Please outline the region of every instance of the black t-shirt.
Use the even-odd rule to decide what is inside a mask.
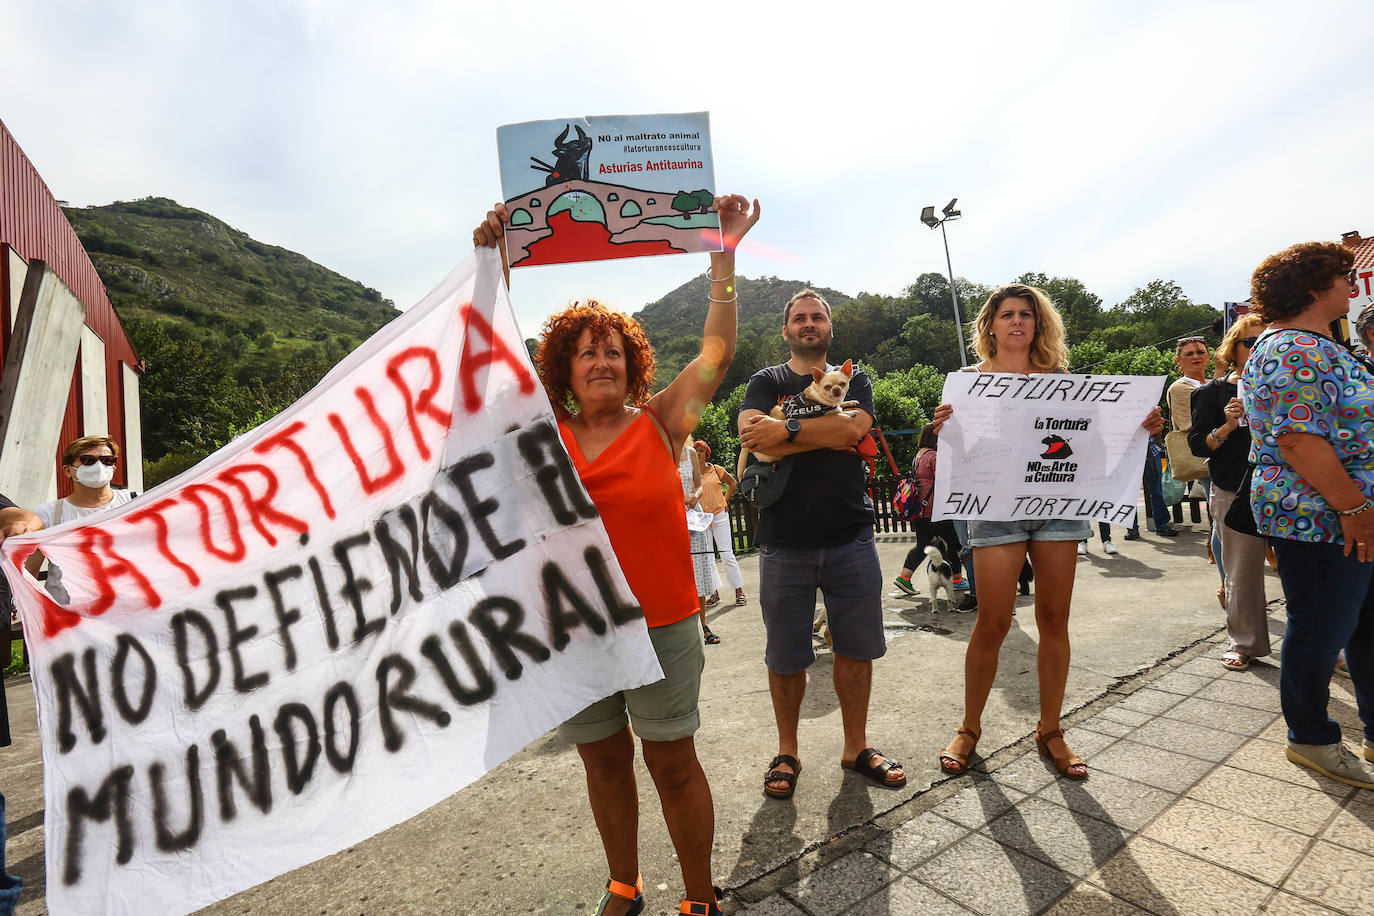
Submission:
[[[873,513],[865,502],[866,474],[863,459],[850,453],[822,448],[794,455],[786,459],[793,464],[785,492],[777,502],[761,511],[756,541],[761,545],[793,547],[829,547],[851,542],[861,531],[873,529]],[[811,376],[795,374],[786,364],[760,369],[748,382],[742,410],[755,409],[766,414],[779,403],[802,392],[813,380]],[[872,417],[874,408],[871,384],[862,370],[854,370],[846,399],[855,402]]]
[[[1193,390],[1191,394],[1191,427],[1187,437],[1192,454],[1208,459],[1209,475],[1212,481],[1225,490],[1236,491],[1249,465],[1249,454],[1251,439],[1249,427],[1239,426],[1229,434],[1216,452],[1209,449],[1206,442],[1207,435],[1226,422],[1224,409],[1230,399],[1237,396],[1237,384],[1221,379],[1214,379]]]

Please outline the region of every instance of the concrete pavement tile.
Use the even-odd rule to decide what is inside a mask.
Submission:
[[[1134,727],[1142,724],[1152,718],[1152,714],[1125,708],[1119,703],[1105,708],[1098,714],[1097,718],[1105,718]]]
[[[1188,797],[1233,811],[1244,812],[1309,836],[1315,836],[1340,806],[1342,796],[1352,789],[1330,781],[1330,791],[1318,790],[1224,765],[1218,768],[1186,793]]]
[[[934,808],[934,812],[958,823],[976,829],[1003,812],[1027,794],[1009,786],[1002,786],[989,779],[979,779],[974,785],[949,798]]]
[[[1208,916],[1255,912],[1270,892],[1268,886],[1142,837],[1136,837],[1090,877],[1090,882],[1153,912],[1182,916]]]
[[[1345,805],[1322,834],[1323,839],[1365,854],[1374,855],[1374,804],[1362,803],[1352,800]],[[1374,796],[1374,792],[1357,791],[1355,797]]]
[[[1058,870],[979,834],[970,834],[967,838],[914,871],[912,876],[952,897],[977,912],[1002,916],[1037,913],[1070,888],[1071,879]]]
[[[942,894],[912,878],[904,876],[892,884],[852,906],[846,913],[855,914],[869,914],[880,913],[886,916],[971,916],[970,911]]]
[[[1115,737],[1122,737],[1131,731],[1134,726],[1110,718],[1104,714],[1099,714],[1091,718],[1079,723],[1077,728],[1084,729]],[[1141,714],[1144,721],[1149,721],[1149,717]]]
[[[906,871],[934,856],[967,834],[969,828],[941,817],[933,812],[926,812],[900,825],[867,848],[885,858],[900,869]]]
[[[1046,912],[1045,916],[1146,916],[1146,912],[1130,902],[1114,897],[1105,891],[1091,884],[1081,883]]]
[[[1232,810],[1219,808],[1184,797],[1165,811],[1140,834],[1202,859],[1228,867],[1273,885],[1277,884],[1304,852],[1310,840],[1307,836],[1280,828],[1271,823]]]
[[[1331,916],[1340,912],[1280,891],[1269,902],[1264,911],[1265,916]]]
[[[746,912],[751,916],[808,916],[805,912],[779,893],[771,895],[763,900],[748,906],[740,912]]]
[[[1085,876],[1104,862],[1125,842],[1127,833],[1115,825],[1034,797],[1023,800],[987,825],[982,831],[1004,845],[1008,845],[1077,877]]]
[[[1223,703],[1229,703],[1275,713],[1280,712],[1280,700],[1277,688],[1254,680],[1245,681],[1219,680],[1200,691],[1197,696]]]
[[[1152,716],[1160,714],[1177,704],[1183,698],[1175,694],[1148,688],[1144,688],[1133,693],[1117,704],[1115,708],[1122,708],[1132,711],[1144,713]]]
[[[1334,792],[1343,796],[1348,795],[1351,790],[1347,787],[1323,776],[1308,768],[1289,761],[1285,755],[1283,746],[1266,741],[1255,740],[1242,747],[1226,761],[1228,765],[1317,790]]]
[[[1239,734],[1249,737],[1272,723],[1276,713],[1271,711],[1254,709],[1195,696],[1184,700],[1166,713],[1164,717]]]
[[[1175,672],[1213,680],[1228,672],[1220,665],[1219,658],[1222,650],[1209,650],[1209,654],[1192,659],[1178,667]]]
[[[1038,795],[1043,799],[1109,822],[1130,831],[1139,830],[1177,798],[1176,794],[1168,792],[1106,772],[1095,771],[1084,781],[1057,780]]]
[[[1065,740],[1070,749],[1086,759],[1096,755],[1115,743],[1116,738],[1097,731],[1083,729],[1079,726],[1074,726],[1065,730]],[[1050,758],[1043,758],[1048,763]]]
[[[1280,715],[1267,727],[1255,737],[1266,741],[1273,742],[1283,745],[1288,741],[1288,728],[1286,720]]]
[[[1374,881],[1369,880],[1374,873],[1374,858],[1355,851],[1319,840],[1300,863],[1281,888],[1343,912],[1353,914],[1368,914],[1374,911]]]
[[[1246,741],[1245,737],[1203,726],[1169,719],[1161,718],[1145,724],[1130,735],[1130,740],[1215,762],[1224,760]]]
[[[1206,761],[1123,739],[1089,762],[1090,771],[1095,768],[1177,793],[1190,787],[1206,774],[1214,765]]]
[[[1149,688],[1186,696],[1190,696],[1211,683],[1215,679],[1210,677],[1202,677],[1179,670],[1166,675],[1150,682]],[[1218,669],[1222,667],[1217,663]]]
[[[999,768],[991,774],[991,778],[999,784],[1017,789],[1027,793],[1037,792],[1056,779],[1058,775],[1046,760],[1034,752],[1024,754],[1015,760]]]
[[[870,895],[899,876],[900,871],[867,850],[857,850],[819,869],[783,890],[789,897],[815,913],[838,913],[861,898]]]

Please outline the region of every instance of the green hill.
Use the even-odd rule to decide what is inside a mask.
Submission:
[[[183,469],[245,429],[276,413],[308,390],[335,363],[399,313],[381,294],[284,248],[259,242],[212,216],[164,198],[64,210],[99,272],[117,312],[147,367],[141,386],[145,454],[150,485]]]
[[[804,287],[810,287],[823,295],[835,310],[851,299],[848,295],[827,287],[811,285],[808,281],[784,280],[771,275],[755,279],[737,275],[736,286],[739,297],[738,316],[739,332],[735,359],[720,389],[723,396],[761,367],[785,361],[789,355],[781,336],[784,306],[791,296]],[[704,275],[695,277],[635,314],[654,345],[657,365],[657,387],[665,386],[700,351],[702,331],[708,306],[709,281]]]

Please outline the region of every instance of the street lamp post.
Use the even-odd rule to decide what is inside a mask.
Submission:
[[[946,256],[950,290],[959,345],[959,355],[961,366],[967,366],[967,351],[963,336],[959,306],[949,253],[947,236],[944,226],[946,222],[960,218],[962,212],[954,208],[958,198],[954,198],[942,210],[943,218],[936,218],[933,206],[927,206],[922,209],[921,221],[932,229],[937,227],[941,229]]]

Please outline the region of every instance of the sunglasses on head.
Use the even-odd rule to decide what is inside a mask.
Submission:
[[[1205,338],[1202,336],[1192,336],[1188,337],[1183,337],[1178,339],[1177,344],[1185,344],[1195,342],[1205,342]]]
[[[84,466],[92,466],[98,462],[106,466],[112,466],[116,465],[118,460],[116,456],[110,455],[99,456],[85,455],[79,455],[74,461],[74,463],[79,463]]]

